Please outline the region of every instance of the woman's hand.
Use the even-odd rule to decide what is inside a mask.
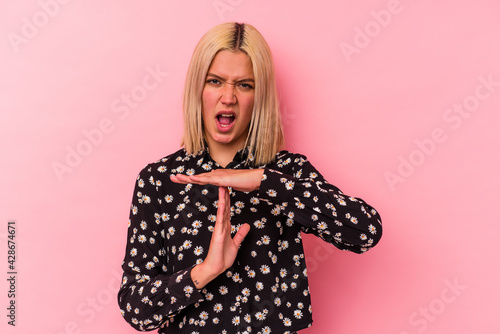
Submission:
[[[185,184],[192,183],[201,185],[210,184],[222,187],[231,187],[235,190],[248,192],[259,189],[264,171],[264,169],[217,169],[210,172],[190,176],[182,174],[171,175],[170,178],[173,182]]]
[[[230,201],[229,190],[225,187],[219,187],[219,197],[216,221],[213,232],[208,252],[204,262],[194,267],[191,272],[191,277],[197,288],[200,289],[231,266],[234,262],[240,245],[250,229],[250,225],[245,223],[239,228],[233,239],[231,235],[230,208]]]

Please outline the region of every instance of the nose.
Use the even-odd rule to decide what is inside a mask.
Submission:
[[[223,89],[222,88],[222,93],[221,102],[224,104],[232,104],[236,103],[235,86],[232,84],[225,83]]]

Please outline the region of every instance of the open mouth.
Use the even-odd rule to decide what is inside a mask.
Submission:
[[[227,128],[231,126],[235,120],[235,115],[232,113],[221,113],[216,116],[218,122],[222,128]]]

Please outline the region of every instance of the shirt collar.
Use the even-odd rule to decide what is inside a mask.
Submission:
[[[225,168],[230,169],[244,168],[248,168],[245,163],[248,157],[248,162],[252,162],[254,159],[250,152],[249,147],[247,147],[239,150],[235,155],[233,159]],[[202,157],[204,162],[210,162],[212,164],[221,168],[221,167],[210,155],[208,146],[206,146],[205,150],[201,152]]]

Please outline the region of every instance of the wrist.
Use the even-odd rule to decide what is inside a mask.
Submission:
[[[262,180],[264,172],[264,169],[262,168],[258,168],[260,169],[254,169],[256,176],[257,174],[256,181],[256,186],[254,190],[259,190]],[[257,178],[258,176],[258,180]]]
[[[203,263],[195,265],[192,269],[191,272],[191,278],[194,284],[197,289],[201,289],[216,277],[219,275],[216,275],[212,274],[207,270],[206,269],[206,265],[203,261]]]

